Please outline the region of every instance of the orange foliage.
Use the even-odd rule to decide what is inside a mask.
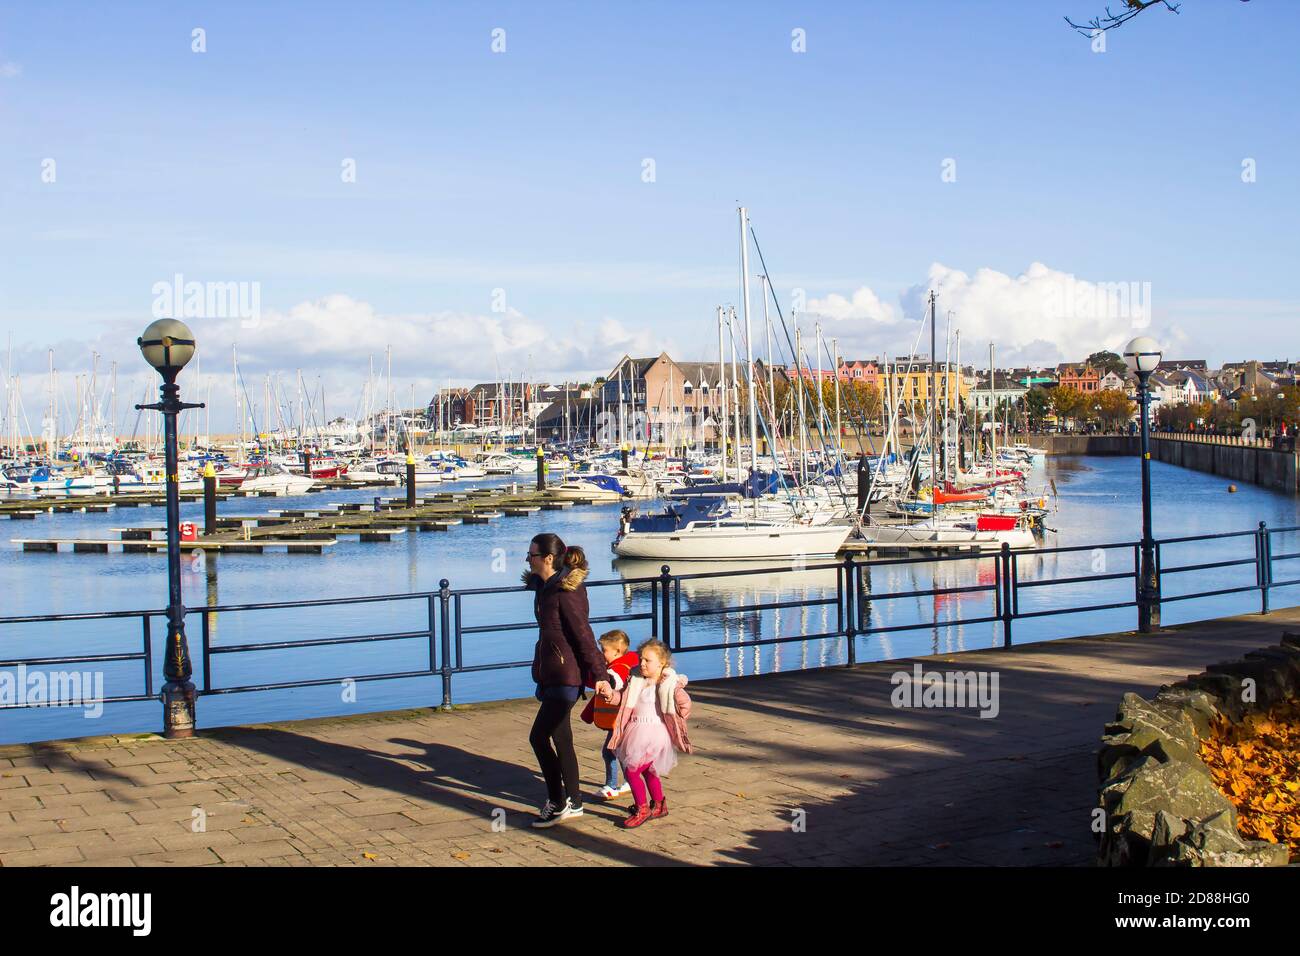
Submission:
[[[1251,714],[1238,726],[1222,718],[1217,721],[1210,739],[1202,742],[1199,753],[1218,787],[1238,810],[1238,830],[1244,837],[1288,845],[1291,863],[1300,862],[1300,702],[1290,701],[1277,705],[1266,714]]]

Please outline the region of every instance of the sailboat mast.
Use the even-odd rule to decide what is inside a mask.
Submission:
[[[936,294],[931,290],[930,297],[931,325],[930,376],[930,453],[931,465],[930,469],[932,514],[936,512],[937,506],[935,491],[938,487],[937,478],[935,437],[937,433],[937,420],[938,406],[936,384],[937,346],[936,333]]]
[[[817,423],[819,438],[819,444],[824,451],[825,446],[824,435],[825,412],[824,407],[824,386],[822,366],[822,344],[820,322],[815,322],[815,352],[817,359],[816,383],[817,397]]]
[[[800,410],[800,419],[797,424],[800,429],[800,440],[798,440],[798,449],[800,449],[800,489],[810,479],[807,470],[807,449],[803,443],[807,430],[805,420],[803,420],[803,334],[797,320],[794,324],[794,381],[796,381],[796,396]]]
[[[745,344],[747,368],[746,375],[749,403],[750,457],[750,475],[757,471],[757,447],[758,443],[756,401],[753,378],[753,359],[750,311],[747,228],[747,213],[745,207],[740,207],[739,220],[741,247],[741,268],[742,294],[746,341]],[[753,511],[757,517],[757,498],[753,502]]]
[[[772,332],[772,325],[769,314],[768,303],[770,289],[769,278],[765,272],[761,275],[763,291],[763,306],[767,345],[767,372],[769,391],[769,401],[772,415],[774,434],[774,441],[779,441],[780,435],[780,424],[776,409],[774,382]],[[774,446],[773,454],[775,462],[776,450]]]
[[[739,379],[738,366],[736,352],[736,313],[733,306],[729,311],[728,317],[731,351],[731,358],[733,421],[733,447],[735,458],[734,463],[736,478],[740,481],[742,475]]]
[[[943,420],[941,454],[941,469],[945,482],[949,477],[949,458],[948,454],[952,385],[951,357],[952,339],[951,319],[952,313],[949,309],[947,313],[947,321],[945,333],[945,372],[943,394]]]
[[[989,350],[990,376],[990,459],[991,477],[996,475],[996,434],[997,428],[996,413],[995,362],[995,348],[994,343],[990,341]]]
[[[954,419],[954,433],[956,437],[956,449],[957,459],[954,469],[954,474],[959,474],[964,466],[964,440],[962,432],[962,412],[960,400],[960,385],[964,377],[961,361],[960,338],[960,328],[954,330],[956,346],[957,392],[953,399]]]
[[[727,433],[728,425],[727,380],[724,344],[724,311],[722,306],[717,306],[718,329],[719,369],[718,390],[720,394],[720,402],[719,413],[716,419],[720,426],[716,429],[719,442],[719,449],[721,457],[722,477],[722,482],[726,483],[728,470],[727,459]]]
[[[839,372],[840,360],[838,350],[837,338],[833,338],[832,343],[834,371],[833,369],[835,396],[835,416],[836,434],[835,445],[837,458],[842,458],[843,453],[842,442],[842,430],[840,384],[840,377]]]

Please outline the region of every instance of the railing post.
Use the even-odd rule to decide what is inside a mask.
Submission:
[[[843,596],[841,604],[844,621],[843,627],[847,643],[846,666],[856,665],[856,612],[855,607],[857,570],[852,553],[848,553],[844,559],[842,580]]]
[[[659,618],[658,609],[659,605],[658,596],[659,583],[658,579],[650,579],[650,617],[651,637],[655,638],[659,637]]]
[[[437,647],[437,631],[436,624],[437,618],[436,597],[434,592],[428,592],[427,597],[427,622],[429,674],[438,674]]]
[[[672,613],[672,640],[668,642],[670,647],[677,650],[681,649],[681,590],[680,579],[674,579],[672,588],[673,592]]]
[[[442,699],[441,710],[452,710],[452,696],[451,687],[452,677],[450,627],[450,591],[448,579],[442,578],[439,583],[440,618],[441,632],[441,653]]]
[[[1261,615],[1270,613],[1269,590],[1271,583],[1271,544],[1270,535],[1265,521],[1260,521],[1256,537],[1257,573],[1257,582],[1261,591]]]
[[[210,622],[211,614],[205,610],[202,614],[201,625],[201,657],[203,664],[203,679],[202,684],[204,693],[210,693],[212,688],[211,683],[211,657],[210,646],[211,634],[210,630],[211,626]]]
[[[670,566],[665,564],[661,566],[661,574],[659,582],[660,598],[660,624],[661,632],[660,639],[671,647],[673,630],[672,630],[670,606]]]
[[[1001,546],[1000,561],[1003,592],[1002,605],[1002,618],[1004,637],[1004,647],[1012,647],[1012,607],[1014,591],[1013,569],[1009,543],[1004,541]]]
[[[153,692],[153,672],[151,627],[149,614],[145,613],[142,618],[144,665],[145,695],[152,696]]]

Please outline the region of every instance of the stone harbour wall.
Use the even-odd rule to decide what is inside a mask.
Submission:
[[[1113,722],[1106,724],[1098,756],[1099,798],[1104,817],[1097,862],[1103,866],[1287,866],[1287,845],[1245,839],[1237,832],[1237,809],[1219,790],[1199,755],[1200,742],[1208,738],[1218,715],[1238,724],[1248,713],[1264,711],[1300,693],[1300,633],[1286,633],[1278,646],[1246,653],[1244,660],[1210,665],[1204,673],[1162,688],[1150,702],[1135,694],[1125,694]]]

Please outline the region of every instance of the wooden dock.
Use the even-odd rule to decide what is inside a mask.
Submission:
[[[70,553],[158,553],[166,550],[166,539],[139,539],[124,537],[117,540],[69,539],[43,539],[39,540],[15,539],[14,543],[21,545],[24,552]],[[322,536],[318,538],[280,540],[267,538],[250,541],[239,539],[217,541],[210,538],[181,543],[181,552],[263,553],[268,550],[283,550],[289,553],[322,553],[323,549],[337,543],[335,538]]]
[[[373,503],[335,503],[315,509],[278,509],[263,515],[218,515],[216,533],[180,545],[183,551],[201,550],[216,553],[262,553],[268,550],[318,554],[342,538],[355,538],[361,542],[386,542],[409,532],[447,532],[459,525],[483,525],[507,516],[523,517],[593,503],[589,499],[553,498],[552,493],[533,490],[511,491],[508,486],[463,492],[439,493],[417,498],[415,508],[407,507],[405,498],[381,498]],[[166,528],[160,524],[113,528],[114,539],[32,538],[13,539],[24,552],[69,553],[151,553],[166,548]],[[42,511],[11,509],[9,518],[33,518]]]
[[[0,516],[16,511],[34,511],[43,513],[96,512],[110,508],[165,507],[166,501],[164,492],[143,492],[110,494],[48,495],[32,498],[0,498]],[[305,494],[320,494],[342,490],[359,490],[369,488],[390,490],[395,486],[390,482],[354,482],[346,480],[318,480],[317,486]],[[217,487],[217,499],[287,497],[275,491],[244,491],[237,488]],[[203,491],[184,491],[180,493],[180,502],[191,503],[203,500]]]

